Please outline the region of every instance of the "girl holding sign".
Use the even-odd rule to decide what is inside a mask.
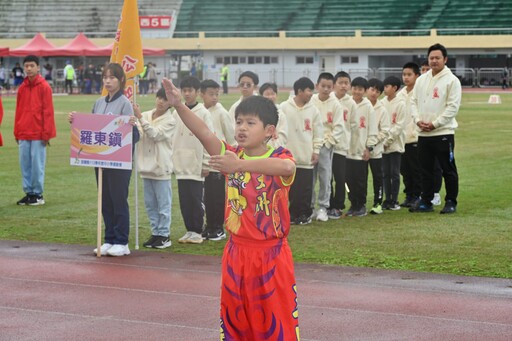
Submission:
[[[129,186],[131,175],[131,170],[121,169],[114,169],[102,168],[103,175],[102,186],[102,214],[105,226],[105,232],[104,241],[99,250],[94,248],[94,254],[100,252],[101,255],[120,256],[129,255],[130,251],[128,246],[129,228],[129,209],[128,200]],[[123,93],[126,81],[126,76],[121,66],[116,63],[111,63],[105,67],[102,75],[104,87],[108,91],[108,95],[100,98],[95,102],[92,111],[93,114],[107,115],[127,115],[132,116],[129,123],[135,126],[136,118],[135,119],[132,105],[128,99]],[[133,128],[133,145],[138,141],[138,130]],[[68,115],[69,122],[72,123],[74,111]],[[95,168],[97,181],[98,179],[98,168]]]

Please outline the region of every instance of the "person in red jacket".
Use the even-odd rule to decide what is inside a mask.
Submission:
[[[45,202],[43,198],[46,153],[46,149],[51,139],[56,137],[56,131],[51,87],[39,73],[39,57],[30,54],[22,61],[26,77],[18,90],[15,115],[14,135],[19,147],[19,157],[22,176],[22,184],[25,196],[16,203],[19,205],[43,205]]]

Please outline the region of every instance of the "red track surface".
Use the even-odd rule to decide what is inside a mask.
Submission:
[[[71,245],[29,243],[16,241],[0,241],[0,340],[218,340],[219,314],[220,257],[181,255],[169,253],[137,251],[126,257],[117,258],[103,257],[99,259],[93,256],[91,247]],[[480,278],[316,265],[296,264],[301,334],[303,340],[512,340],[512,280]]]

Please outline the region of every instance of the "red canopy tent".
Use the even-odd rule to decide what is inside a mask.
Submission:
[[[53,56],[52,51],[56,50],[56,46],[48,41],[42,34],[38,33],[30,41],[23,45],[17,48],[9,50],[9,56],[24,56],[28,55],[47,56]]]
[[[4,47],[0,47],[0,56],[8,56],[9,54],[9,48]]]
[[[25,44],[15,49],[8,50],[10,56],[24,56],[32,54],[39,56],[110,56],[111,54],[114,43],[104,47],[99,47],[87,38],[83,33],[79,33],[74,39],[67,44],[61,47],[57,47],[51,43],[39,33],[34,38]],[[156,48],[143,48],[143,54],[147,56],[161,56],[165,55],[165,50]],[[2,54],[2,49],[0,49],[0,57]]]
[[[103,56],[102,51],[98,51],[100,48],[87,38],[83,33],[79,33],[74,39],[67,44],[63,46],[57,48],[52,52],[52,56]]]

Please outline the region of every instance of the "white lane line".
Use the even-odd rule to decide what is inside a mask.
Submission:
[[[322,309],[344,312],[359,313],[366,314],[383,315],[407,318],[424,319],[428,319],[437,321],[454,322],[489,325],[490,326],[498,326],[512,328],[512,324],[495,322],[491,322],[474,320],[464,319],[448,318],[440,317],[425,315],[415,315],[400,313],[396,313],[377,311],[364,310],[345,308],[326,307],[320,306],[299,304],[299,308],[306,307],[306,308],[317,309],[321,310]]]
[[[119,291],[134,292],[163,295],[181,296],[186,297],[205,299],[214,300],[219,300],[219,296],[200,295],[174,292],[152,290],[131,288],[108,286],[92,284],[74,283],[70,282],[54,281],[31,279],[8,277],[0,276],[0,279],[6,280],[26,282],[33,283],[39,283],[55,285],[60,285],[74,287],[80,287],[98,289],[114,290]]]
[[[102,320],[141,324],[163,326],[167,327],[180,328],[209,331],[218,333],[219,328],[206,328],[167,323],[148,321],[128,319],[118,318],[111,316],[102,316],[82,314],[70,313],[55,311],[32,309],[21,308],[6,306],[0,306],[0,309],[7,310],[11,310],[23,312],[42,314],[47,314],[63,316],[80,318],[80,319],[84,318],[92,320]]]

